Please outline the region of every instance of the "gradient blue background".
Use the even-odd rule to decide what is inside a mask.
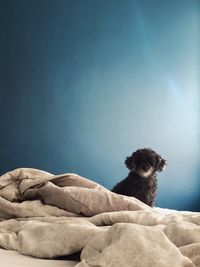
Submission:
[[[0,0],[0,30],[1,34],[0,53],[0,119],[1,123],[0,136],[0,173],[19,167],[33,167],[43,169],[54,173],[75,172],[92,179],[109,188],[128,174],[123,162],[135,149],[150,146],[168,160],[168,166],[165,172],[159,174],[159,190],[156,205],[170,208],[200,210],[200,187],[199,104],[200,100],[198,90],[200,33],[199,24],[200,8],[198,0],[170,0],[166,1],[154,0],[16,0]]]

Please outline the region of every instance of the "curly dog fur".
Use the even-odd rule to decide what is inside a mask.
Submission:
[[[143,149],[139,149],[130,156],[126,158],[125,163],[126,166],[130,171],[127,177],[120,182],[115,185],[111,191],[120,194],[134,197],[140,200],[150,206],[153,207],[156,195],[157,187],[157,179],[156,177],[157,173],[162,171],[166,165],[166,160],[164,159],[158,154],[150,148],[145,148]]]

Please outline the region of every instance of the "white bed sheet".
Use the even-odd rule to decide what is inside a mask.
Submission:
[[[167,208],[154,207],[153,209],[157,211],[162,214],[171,214],[176,213],[187,214],[191,214],[189,213],[194,214],[194,212],[184,210],[180,211],[182,210],[167,209]]]
[[[0,266],[3,267],[49,267],[73,267],[79,262],[74,261],[62,260],[52,260],[40,259],[28,256],[22,255],[15,251],[0,249]]]

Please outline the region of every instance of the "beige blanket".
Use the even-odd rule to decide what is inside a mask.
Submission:
[[[200,213],[177,213],[165,214],[149,207],[134,198],[114,194],[100,185],[78,175],[74,174],[53,175],[46,172],[34,169],[22,168],[5,174],[0,177],[0,248],[18,251],[19,253],[41,258],[51,258],[70,254],[81,251],[81,259],[76,267],[148,267],[181,267],[200,266]]]

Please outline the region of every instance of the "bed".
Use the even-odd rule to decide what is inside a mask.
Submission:
[[[0,249],[0,256],[1,266],[4,267],[50,267],[71,267],[75,266],[78,262],[77,261],[61,260],[56,260],[52,259],[46,260],[48,259],[40,259],[33,257],[28,256],[17,253],[19,252],[8,250]]]
[[[182,212],[152,208],[134,198],[115,194],[102,186],[90,180],[75,174],[70,173],[59,175],[54,175],[37,169],[21,168],[4,174],[0,178],[0,256],[3,267],[42,266],[52,266],[57,267],[61,266],[92,267],[96,266],[103,267],[130,267],[152,266],[157,267],[187,267],[200,266],[200,213],[188,212]]]

